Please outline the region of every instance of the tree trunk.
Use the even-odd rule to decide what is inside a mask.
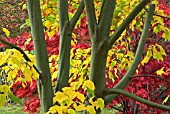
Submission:
[[[69,22],[68,13],[68,0],[60,0],[58,1],[59,17],[60,35],[60,46],[59,55],[58,72],[57,83],[55,88],[55,92],[60,91],[61,91],[63,87],[67,87],[68,85],[69,76],[70,60],[70,54],[71,44],[72,32],[82,12],[84,8],[84,5],[83,0],[80,4],[76,12],[71,20]]]
[[[108,51],[108,49],[105,45],[105,47],[98,47],[98,45],[94,44],[92,46],[92,54],[91,58],[90,71],[90,80],[94,82],[95,86],[95,96],[97,97],[101,97],[102,99],[102,93],[105,88],[105,81],[106,67],[106,63]]]
[[[49,109],[53,104],[53,92],[52,87],[51,76],[49,66],[47,50],[46,44],[43,27],[42,22],[41,12],[40,7],[40,0],[27,0],[27,5],[28,11],[31,27],[32,37],[33,35],[34,48],[36,63],[36,65],[38,69],[41,74],[37,82],[38,83],[38,87],[40,99],[41,104],[42,112],[43,113],[47,112]]]

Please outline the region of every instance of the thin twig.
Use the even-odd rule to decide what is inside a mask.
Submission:
[[[121,112],[124,112],[122,110],[116,107],[112,106],[112,108]]]
[[[7,63],[5,63],[1,65],[0,68],[1,68],[7,65]]]
[[[158,78],[169,83],[170,83],[170,81],[160,77],[160,76],[153,75],[145,74],[139,74],[141,75],[130,76],[130,78],[134,78],[145,77]]]
[[[4,2],[0,2],[0,4],[9,4],[11,2],[6,1]]]
[[[163,18],[167,18],[169,21],[170,18],[165,16],[164,16],[154,13],[154,16],[162,17]],[[145,6],[144,10],[148,12],[148,10]]]

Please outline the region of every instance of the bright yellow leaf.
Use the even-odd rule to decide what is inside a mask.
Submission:
[[[53,99],[54,104],[57,100],[60,104],[64,103],[64,101],[66,101],[70,98],[62,92],[57,92],[55,97]]]
[[[58,73],[56,70],[52,75],[52,79],[56,78]]]
[[[55,114],[56,113],[58,108],[60,107],[56,105],[55,105],[51,107],[50,107],[49,111],[45,114],[52,114],[50,113]]]
[[[23,54],[22,54],[17,50],[13,50],[13,56],[17,57],[18,60],[22,60],[23,58]]]
[[[96,112],[93,106],[87,106],[87,111],[91,114],[96,114]]]
[[[92,90],[96,89],[95,88],[95,86],[93,82],[89,80],[86,80],[83,85],[82,87],[85,89],[86,87]]]
[[[57,92],[55,98],[54,96],[53,101],[54,103],[60,99],[64,96],[65,96],[63,92]]]
[[[10,35],[10,33],[8,29],[6,28],[1,29],[4,31],[2,32],[6,32],[5,33],[8,38]]]
[[[7,81],[10,81],[16,77],[18,73],[18,70],[10,70],[8,73]]]
[[[165,73],[163,70],[164,70],[164,67],[162,67],[162,68],[156,71],[157,75],[161,75]]]
[[[0,66],[4,64],[7,60],[9,58],[10,54],[1,54],[0,57]]]
[[[49,30],[52,24],[50,20],[46,20],[44,25],[46,26],[48,30]]]
[[[86,109],[85,104],[81,104],[77,106],[75,103],[73,105],[76,111],[82,111]]]
[[[76,92],[76,95],[79,100],[83,103],[85,99],[85,96],[82,94],[78,92]]]

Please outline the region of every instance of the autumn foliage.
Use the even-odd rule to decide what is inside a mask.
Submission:
[[[158,9],[163,15],[155,15],[154,22],[150,28],[149,36],[146,43],[144,53],[141,62],[135,75],[130,78],[134,78],[131,83],[125,88],[125,90],[146,99],[162,104],[170,105],[170,101],[169,97],[170,93],[170,82],[169,78],[170,72],[170,45],[169,41],[170,29],[170,11],[168,0],[163,1],[159,0]],[[50,109],[53,111],[53,108],[62,109],[57,111],[61,113],[60,110],[67,110],[64,108],[68,108],[67,112],[81,111],[86,110],[90,112],[95,108],[99,109],[103,109],[103,102],[100,98],[95,101],[91,99],[89,100],[91,104],[89,107],[85,107],[83,103],[85,99],[87,92],[94,92],[93,84],[90,82],[88,82],[89,76],[91,48],[90,37],[87,25],[87,21],[86,16],[82,16],[76,27],[73,31],[73,36],[71,52],[70,77],[69,82],[69,87],[64,89],[54,97],[54,101],[59,103],[60,106],[55,106]],[[141,29],[143,26],[144,20],[138,16],[134,22],[132,22],[132,27],[127,28],[121,37],[112,48],[108,54],[106,69],[106,80],[105,84],[106,88],[111,88],[115,86],[125,74],[129,68],[134,58],[134,54],[136,50],[139,40],[141,33]],[[17,75],[10,78],[12,80],[7,79],[4,83],[8,84],[13,94],[22,100],[24,105],[23,110],[24,112],[29,111],[30,113],[39,112],[40,110],[40,101],[38,97],[38,93],[36,81],[36,77],[34,72],[30,72],[30,78],[26,78],[24,70],[20,69],[14,65],[17,70]],[[55,86],[56,77],[58,68],[57,66],[58,62],[59,44],[59,40],[58,25],[55,19],[54,15],[58,16],[57,15],[54,8],[48,8],[47,6],[54,3],[45,2],[45,0],[42,4],[43,15],[45,30],[45,35],[49,59],[50,69],[52,75],[53,87]],[[120,95],[109,104],[105,107],[109,108],[113,108],[118,110],[123,113],[141,113],[145,114],[152,113],[160,113],[167,112],[159,109],[152,108],[139,102],[133,100],[129,98]],[[26,32],[16,37],[4,38],[3,39],[12,43],[18,46],[24,50],[31,58],[34,58],[34,51],[32,38],[29,32]],[[32,64],[27,62],[23,59],[19,59],[20,62],[23,62],[25,69],[32,71],[33,69]],[[13,60],[11,64],[9,60],[14,56],[8,56],[5,62],[8,66],[15,63]],[[11,69],[0,67],[0,68],[4,73],[7,76]],[[69,10],[70,15],[76,10],[76,6],[75,9],[73,3]],[[3,43],[0,46],[1,50],[6,52],[7,48]],[[65,96],[65,99],[60,99],[60,95]],[[66,97],[70,94],[74,95],[69,98]],[[16,54],[15,50],[10,52]],[[68,103],[63,103],[64,100]],[[61,106],[68,106],[62,108]],[[113,33],[115,28],[113,27]],[[4,65],[0,63],[0,66]],[[27,11],[24,9],[25,13]],[[63,91],[65,90],[70,90],[68,91]],[[85,11],[83,14],[85,15]]]

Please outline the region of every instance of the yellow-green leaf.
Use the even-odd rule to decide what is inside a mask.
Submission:
[[[96,114],[96,112],[93,106],[87,106],[87,111],[91,114]]]
[[[23,4],[22,9],[22,10],[26,10],[27,8],[26,4]]]
[[[0,92],[3,92],[3,94],[7,95],[10,90],[8,85],[0,85]]]
[[[0,94],[0,107],[4,106],[4,105],[6,101],[6,95],[2,94]]]
[[[11,58],[13,63],[17,65],[19,67],[23,66],[22,65],[20,61],[19,61],[17,57],[13,57]]]
[[[102,98],[98,98],[97,101],[97,106],[96,107],[101,109],[101,111],[104,107],[104,100]]]
[[[23,72],[25,79],[25,81],[32,81],[32,76],[31,78],[32,74],[32,73],[30,69],[26,67],[23,68]]]
[[[68,114],[76,114],[76,112],[72,109],[68,109]]]
[[[170,41],[170,29],[166,28],[168,29],[165,29],[165,30],[162,36],[164,37],[162,38],[164,38],[169,41]]]
[[[162,103],[163,104],[167,102],[170,96],[169,94]]]

